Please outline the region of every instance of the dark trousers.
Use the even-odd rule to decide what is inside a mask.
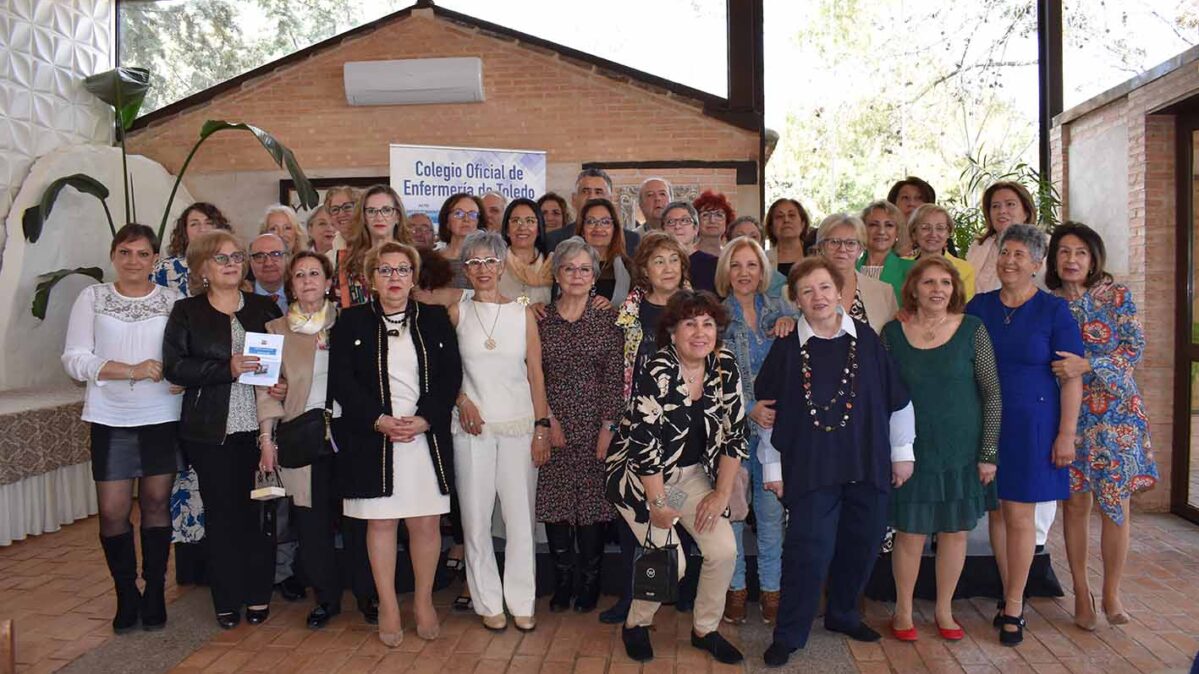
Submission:
[[[250,498],[260,457],[255,441],[255,431],[229,434],[223,444],[185,443],[185,449],[197,473],[206,516],[206,536],[209,554],[209,581],[215,610],[219,613],[238,611],[244,605],[258,605],[269,604],[273,588],[274,564],[274,537],[264,529],[262,505]]]
[[[377,592],[370,566],[366,543],[367,529],[367,520],[342,516],[341,521],[341,528],[344,551],[344,558],[349,567],[351,590],[359,602],[370,602],[377,598]]]
[[[337,505],[335,498],[333,464],[334,456],[319,457],[311,466],[311,507],[294,507],[293,512],[297,522],[300,560],[306,581],[313,587],[316,600],[318,604],[330,604],[335,610],[340,608],[341,590],[336,567],[332,524]]]
[[[806,645],[813,620],[819,608],[821,586],[828,577],[828,603],[825,616],[825,626],[852,628],[861,623],[858,602],[876,560],[885,531],[889,493],[869,484],[851,483],[811,491],[788,498],[788,519],[782,554],[781,597],[774,641],[790,648],[801,648]]]

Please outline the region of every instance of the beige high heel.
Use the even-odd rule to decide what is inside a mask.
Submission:
[[[378,637],[385,646],[392,649],[397,648],[402,644],[404,634],[401,628],[398,632],[390,632],[378,631]]]
[[[430,628],[426,629],[419,625],[417,625],[416,631],[419,638],[428,641],[436,640],[440,635],[440,623],[436,623]]]
[[[1114,625],[1124,625],[1130,623],[1130,618],[1126,612],[1110,613],[1108,612],[1105,603],[1104,608],[1104,612],[1109,624]]]
[[[1095,631],[1097,627],[1098,619],[1095,599],[1092,593],[1088,592],[1092,613],[1089,621],[1081,621],[1076,614],[1074,618],[1074,624],[1081,629],[1088,631]]]

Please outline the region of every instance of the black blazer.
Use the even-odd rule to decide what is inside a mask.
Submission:
[[[374,498],[393,495],[393,444],[387,437],[373,429],[379,415],[392,414],[387,365],[387,330],[395,327],[383,321],[381,308],[376,301],[343,309],[333,327],[330,339],[330,384],[335,400],[341,405],[342,415],[333,421],[333,435],[338,448],[336,473],[342,496],[346,498]],[[425,419],[431,426],[426,435],[441,494],[450,494],[454,482],[453,451],[450,430],[451,412],[461,386],[462,370],[455,330],[444,307],[422,304],[410,299],[407,314],[417,357],[420,396],[415,414]]]
[[[206,295],[199,295],[176,301],[165,328],[163,347],[164,376],[171,383],[185,387],[179,430],[180,439],[187,441],[217,444],[224,442],[229,408],[230,386],[235,380],[230,371],[232,340],[230,317],[212,307]],[[235,315],[246,332],[266,332],[265,323],[282,315],[278,307],[270,298],[243,292],[244,305]]]

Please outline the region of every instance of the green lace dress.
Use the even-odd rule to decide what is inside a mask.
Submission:
[[[977,465],[981,462],[995,463],[1001,417],[1001,392],[994,354],[986,328],[977,317],[965,315],[959,328],[945,344],[931,349],[916,349],[908,341],[898,320],[885,325],[880,337],[897,364],[910,393],[916,415],[915,469],[911,478],[891,494],[890,525],[904,533],[929,534],[972,530],[986,511],[999,507],[994,482],[984,487],[980,482]]]

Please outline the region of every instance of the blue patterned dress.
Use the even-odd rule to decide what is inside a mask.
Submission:
[[[1080,298],[1069,302],[1070,310],[1081,327],[1085,353],[1092,370],[1083,376],[1084,392],[1078,425],[1077,458],[1069,469],[1071,492],[1093,492],[1103,513],[1117,525],[1123,524],[1124,516],[1121,501],[1135,492],[1152,487],[1158,480],[1158,470],[1152,458],[1150,435],[1142,398],[1134,378],[1134,369],[1143,356],[1145,340],[1132,295],[1127,287],[1113,282],[1104,282],[1090,289]]]
[[[189,466],[178,475],[171,495],[170,506],[173,530],[172,541],[176,543],[196,543],[203,540],[205,533],[204,511],[195,470]],[[185,257],[175,256],[160,259],[151,275],[151,280],[158,285],[177,289],[185,296],[190,296],[188,284],[188,269]]]

